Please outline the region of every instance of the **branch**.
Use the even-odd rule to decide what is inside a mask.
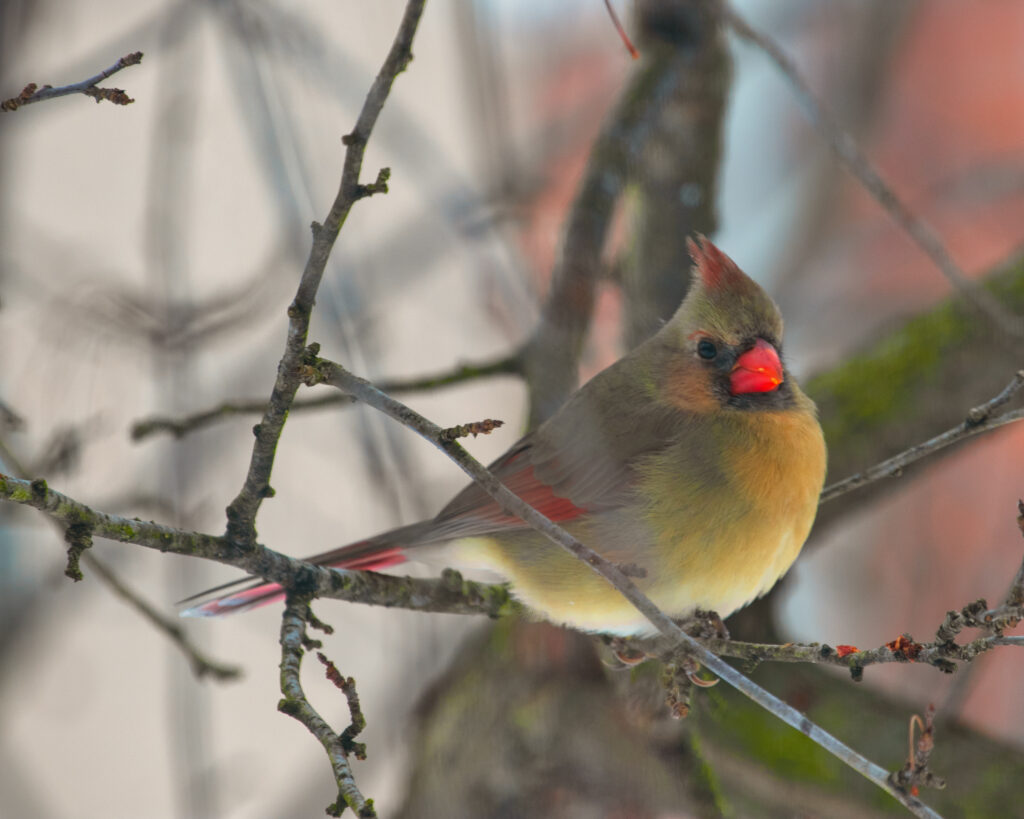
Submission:
[[[937,817],[933,811],[914,797],[897,789],[888,780],[888,772],[850,748],[809,720],[798,711],[758,686],[705,648],[651,602],[620,569],[600,556],[515,495],[456,442],[445,440],[441,428],[378,390],[370,383],[353,375],[334,362],[319,359],[305,371],[306,383],[325,383],[347,392],[405,425],[445,453],[509,514],[516,516],[588,565],[628,599],[662,635],[709,670],[780,719],[799,731],[891,795],[917,816]]]
[[[59,523],[65,529],[74,526],[80,533],[179,555],[213,560],[290,588],[300,584],[317,596],[359,603],[424,611],[460,614],[483,614],[494,618],[516,609],[507,587],[464,580],[458,572],[446,570],[439,579],[402,578],[370,572],[333,570],[297,560],[257,544],[242,550],[225,536],[216,536],[123,517],[97,510],[49,488],[43,480],[28,482],[0,473],[0,499],[33,507]]]
[[[578,381],[578,360],[593,310],[596,283],[602,272],[602,254],[615,205],[625,187],[632,166],[638,163],[641,150],[652,139],[652,125],[661,109],[687,77],[691,57],[683,48],[667,59],[648,60],[634,75],[591,149],[584,175],[567,220],[561,252],[552,274],[550,290],[539,323],[523,351],[524,373],[530,387],[530,429],[550,415],[566,400]],[[710,196],[702,187],[698,192]]]
[[[167,618],[152,605],[124,583],[99,559],[88,553],[81,556],[89,570],[101,578],[113,592],[119,596],[173,642],[182,652],[188,660],[195,676],[201,679],[208,675],[219,681],[227,681],[239,678],[242,672],[240,667],[213,660],[200,651],[189,639],[180,622]]]
[[[340,816],[346,805],[361,818],[369,819],[377,817],[372,800],[365,799],[356,784],[348,759],[349,752],[342,739],[318,713],[308,701],[301,685],[300,672],[304,647],[320,647],[318,642],[309,640],[306,633],[306,623],[309,616],[308,596],[290,595],[282,616],[280,639],[282,651],[280,685],[283,698],[278,704],[278,710],[302,723],[322,744],[329,758],[338,788],[338,802],[327,808],[328,815]]]
[[[190,663],[193,673],[200,679],[208,675],[220,681],[235,679],[241,675],[241,669],[237,666],[219,662],[210,658],[189,640],[187,633],[178,620],[166,617],[141,595],[122,581],[105,562],[91,553],[78,551],[77,558],[72,551],[74,545],[69,550],[69,568],[73,579],[81,579],[80,571],[74,577],[79,558],[108,588],[170,639],[182,652]],[[0,437],[0,458],[7,467],[23,475],[27,473],[21,461]],[[70,529],[70,522],[65,526],[51,517],[58,527],[66,532]],[[86,539],[91,538],[92,532],[83,533]]]
[[[131,428],[132,441],[140,441],[152,435],[163,432],[179,438],[231,416],[263,413],[268,405],[265,399],[250,399],[234,402],[225,402],[216,407],[179,418],[156,416],[138,421]],[[505,374],[516,375],[521,373],[520,359],[517,353],[493,361],[477,363],[463,363],[446,372],[409,379],[383,382],[378,387],[388,393],[407,393],[425,391],[467,382],[481,378]],[[297,398],[289,411],[295,412],[347,406],[355,402],[356,398],[340,393],[331,393],[307,398]]]
[[[764,33],[755,29],[723,0],[720,13],[736,34],[762,50],[788,79],[800,106],[811,123],[826,140],[843,164],[898,225],[902,228],[931,259],[943,274],[974,308],[993,322],[1001,332],[1018,344],[1024,337],[1024,327],[1020,318],[1007,312],[999,302],[969,279],[952,257],[934,228],[910,210],[871,164],[852,136],[839,125],[837,120],[821,100],[817,99],[793,61],[774,40]]]
[[[900,477],[905,467],[931,454],[972,436],[997,428],[1024,418],[1024,410],[1020,409],[1003,413],[999,415],[993,415],[994,411],[1006,404],[1024,387],[1024,370],[1017,372],[1006,388],[991,400],[970,410],[961,424],[926,441],[913,446],[894,456],[863,471],[825,487],[821,495],[820,503],[825,503],[853,490],[887,477]]]
[[[244,548],[252,548],[256,542],[255,518],[263,499],[273,494],[269,481],[277,445],[300,382],[299,367],[303,359],[312,308],[332,248],[352,206],[361,199],[386,188],[386,169],[379,174],[375,191],[359,182],[366,145],[395,79],[406,67],[412,58],[411,46],[426,0],[409,0],[391,48],[367,96],[353,131],[342,139],[346,149],[339,191],[323,224],[312,224],[313,243],[294,299],[288,310],[289,326],[285,350],[278,366],[277,378],[261,422],[254,430],[256,439],[243,488],[227,508],[227,537]]]
[[[46,85],[40,90],[35,83],[29,83],[18,96],[6,100],[0,103],[0,111],[12,112],[23,106],[67,95],[79,93],[92,97],[99,103],[102,99],[117,105],[127,105],[134,102],[122,89],[97,87],[99,83],[125,68],[141,63],[144,52],[138,51],[122,57],[113,65],[93,77],[74,84],[56,88]]]

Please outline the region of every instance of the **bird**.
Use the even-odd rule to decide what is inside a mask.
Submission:
[[[812,528],[825,475],[827,450],[814,403],[802,391],[782,360],[782,314],[764,290],[706,237],[687,239],[693,264],[690,290],[674,314],[655,334],[584,384],[559,410],[490,465],[490,469],[509,489],[606,559],[627,568],[639,589],[669,616],[686,617],[698,611],[716,612],[722,619],[767,592],[795,561]],[[407,525],[308,559],[314,564],[352,570],[380,570],[414,559],[464,570],[483,569],[507,580],[514,596],[537,618],[584,631],[623,637],[650,635],[655,628],[604,577],[502,508],[475,483],[464,488],[432,519]],[[245,610],[284,597],[282,587],[264,580],[237,591],[223,591],[245,581],[235,581],[184,601],[212,597],[181,612],[188,616],[210,616]]]

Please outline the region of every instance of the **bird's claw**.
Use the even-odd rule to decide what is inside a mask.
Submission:
[[[711,688],[718,684],[720,678],[714,677],[716,678],[707,679],[697,676],[699,669],[686,669],[685,673],[689,681],[694,685],[701,688]]]
[[[653,656],[655,656],[632,645],[620,638],[612,638],[605,641],[615,661],[606,663],[612,667],[629,668],[635,667]]]

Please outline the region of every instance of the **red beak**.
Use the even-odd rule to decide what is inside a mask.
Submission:
[[[765,392],[774,390],[784,381],[781,361],[774,346],[759,338],[754,347],[738,357],[730,376],[730,391],[734,395]]]

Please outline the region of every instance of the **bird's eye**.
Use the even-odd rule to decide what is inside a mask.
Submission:
[[[702,359],[711,360],[717,356],[718,351],[716,345],[711,341],[707,339],[701,339],[697,346],[697,353]]]

